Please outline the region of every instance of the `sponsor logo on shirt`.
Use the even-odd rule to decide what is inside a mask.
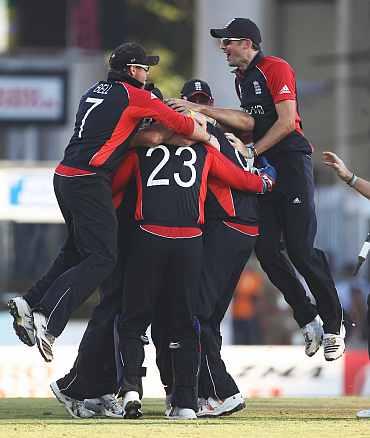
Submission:
[[[258,95],[262,94],[262,90],[260,85],[258,81],[253,81],[254,91],[255,89],[255,94]]]
[[[264,115],[265,113],[263,108],[262,105],[253,105],[248,108],[244,108],[242,109],[250,115]]]
[[[285,84],[281,89],[279,92],[279,94],[290,94],[291,92],[288,86]]]

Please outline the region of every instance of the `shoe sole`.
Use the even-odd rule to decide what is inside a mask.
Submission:
[[[16,303],[12,300],[11,299],[8,303],[9,312],[10,314],[13,318],[13,328],[17,336],[24,344],[28,346],[32,346],[35,345],[36,341],[33,341],[30,337],[26,329],[22,325],[18,324],[18,322],[21,318],[19,314],[18,309]]]
[[[141,402],[137,400],[127,402],[125,407],[124,412],[123,418],[128,419],[136,419],[141,418],[143,414],[140,409],[141,409]]]

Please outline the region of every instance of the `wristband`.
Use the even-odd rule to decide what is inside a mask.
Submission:
[[[348,182],[347,180],[347,184],[352,187],[354,186],[358,178],[357,177],[354,172],[352,175],[352,176]]]

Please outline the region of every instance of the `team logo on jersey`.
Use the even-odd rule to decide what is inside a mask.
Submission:
[[[291,92],[288,86],[285,84],[281,89],[279,92],[279,94],[290,94]]]
[[[255,94],[258,95],[262,94],[262,91],[260,83],[257,81],[253,81],[254,91],[255,89]]]
[[[96,87],[95,87],[93,91],[94,93],[103,94],[107,94],[112,87],[112,84],[105,83],[101,83],[103,84],[100,84]]]

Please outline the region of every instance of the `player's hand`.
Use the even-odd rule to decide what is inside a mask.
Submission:
[[[184,113],[184,115],[188,116],[193,118],[195,122],[196,122],[201,126],[206,126],[207,124],[207,117],[200,113],[192,110],[190,109],[186,109]]]
[[[172,99],[167,99],[166,98],[165,103],[173,109],[177,111],[182,113],[187,110],[192,110],[196,111],[199,109],[200,105],[188,101],[183,99],[179,99],[171,98]]]
[[[259,157],[259,165],[263,167],[259,167],[258,172],[262,179],[263,179],[265,187],[263,192],[270,192],[276,182],[277,176],[277,172],[275,168],[271,165],[265,157]]]
[[[255,155],[254,152],[254,148],[252,143],[250,144],[244,144],[243,141],[233,134],[228,132],[229,133],[225,133],[226,138],[227,138],[230,143],[246,160],[248,164],[249,169],[253,168]]]
[[[333,168],[339,177],[346,182],[350,180],[352,176],[352,172],[348,170],[344,163],[335,153],[326,151],[322,153],[323,163],[328,166]]]

